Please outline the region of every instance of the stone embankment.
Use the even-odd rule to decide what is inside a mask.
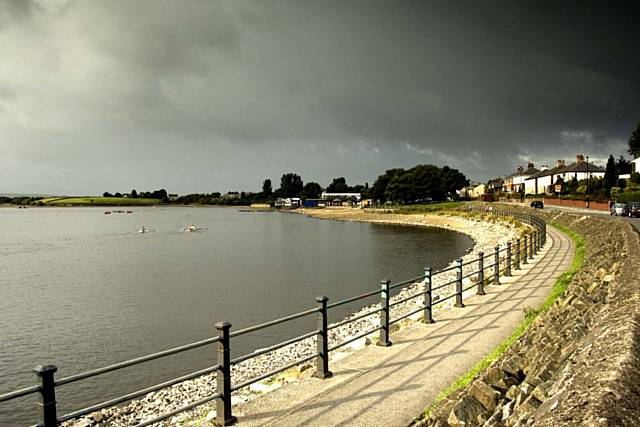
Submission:
[[[524,230],[515,224],[472,215],[468,217],[455,215],[400,215],[384,213],[365,213],[355,209],[331,210],[311,211],[320,218],[408,225],[440,227],[468,234],[474,241],[474,251],[464,256],[463,261],[476,259],[479,251],[491,254],[495,245],[504,245],[507,241],[515,239]],[[176,409],[215,393],[215,373],[157,391],[124,405],[103,410],[77,421],[67,423],[65,427],[111,426],[116,427],[133,425]],[[315,338],[310,338],[270,353],[253,358],[234,366],[232,371],[233,383],[238,384],[315,353],[316,349]],[[304,370],[311,371],[311,363],[276,378],[261,382],[235,392],[233,396],[233,404],[246,402],[295,379],[296,373]],[[378,326],[378,316],[370,316],[331,330],[329,337],[330,344],[339,343]],[[207,425],[215,416],[215,405],[204,405],[193,411],[178,415],[158,425]],[[395,318],[415,310],[422,302],[421,297],[398,305],[391,310],[391,317]],[[424,287],[421,281],[405,286],[399,294],[392,298],[391,302],[422,292]],[[435,276],[433,282],[434,287],[455,280],[455,271],[449,271]],[[356,342],[343,350],[352,351],[377,340],[374,334]],[[451,284],[437,291],[441,297],[453,293],[455,285]],[[353,317],[375,310],[379,306],[375,304],[364,308],[348,317]],[[477,261],[464,266],[464,275],[477,268]],[[418,313],[414,319],[408,319],[403,326],[419,318]],[[332,353],[332,357],[341,357],[340,353]],[[465,285],[469,282],[473,278],[466,278]],[[438,294],[434,294],[434,300],[438,300]]]
[[[640,245],[638,235],[628,223],[566,213],[537,212],[548,220],[555,221],[584,236],[586,243],[586,253],[583,266],[575,275],[567,289],[548,311],[537,318],[526,332],[507,352],[473,380],[468,387],[453,394],[436,406],[428,418],[417,422],[416,426],[535,426],[588,425],[623,426],[640,425],[640,288]]]

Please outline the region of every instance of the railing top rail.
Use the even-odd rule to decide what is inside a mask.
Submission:
[[[233,337],[257,331],[268,327],[273,326],[293,320],[318,312],[318,308],[313,308],[307,310],[266,322],[235,331],[230,333],[229,336]]]
[[[27,388],[26,388],[7,393],[0,395],[0,402],[2,402],[14,399],[32,394],[38,392],[41,388],[38,386],[32,386]]]
[[[329,309],[342,305],[352,302],[379,294],[380,290],[378,289],[373,291],[372,291],[352,297],[341,300],[327,305],[328,310]]]
[[[207,345],[218,342],[220,337],[213,337],[207,339],[188,344],[170,349],[118,363],[65,377],[60,379],[55,382],[56,386],[62,385],[78,381],[87,378],[110,372],[153,360],[182,352]]]

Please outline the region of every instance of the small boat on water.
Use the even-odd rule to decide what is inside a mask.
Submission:
[[[104,214],[111,214],[111,211],[105,211]]]
[[[205,227],[197,227],[192,224],[190,224],[185,228],[183,228],[179,231],[184,232],[202,232],[207,230],[207,228]]]

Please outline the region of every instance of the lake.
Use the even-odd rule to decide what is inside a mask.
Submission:
[[[318,220],[295,214],[275,212],[243,212],[236,208],[134,207],[132,213],[103,214],[108,208],[0,208],[0,394],[36,384],[32,368],[38,364],[57,364],[57,378],[217,335],[214,322],[231,321],[233,330],[315,307],[315,297],[325,295],[334,301],[379,288],[380,279],[402,280],[419,275],[425,265],[438,269],[465,253],[474,244],[468,236],[443,229]],[[208,347],[58,388],[58,415],[122,394],[215,364],[215,348]],[[313,329],[314,317],[232,341],[234,355],[242,354]],[[35,424],[35,397],[27,397],[0,404],[0,426]],[[331,323],[362,306],[355,304],[331,313]],[[207,228],[204,232],[186,233],[179,232],[189,224]],[[144,234],[135,232],[141,224],[152,231]]]

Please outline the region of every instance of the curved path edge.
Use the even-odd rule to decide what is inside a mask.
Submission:
[[[471,368],[509,336],[524,317],[524,307],[539,307],[547,297],[557,277],[568,269],[573,259],[575,249],[572,239],[549,225],[547,244],[521,271],[513,271],[513,276],[501,278],[502,285],[485,287],[485,296],[475,296],[465,299],[466,308],[452,308],[433,312],[436,323],[429,325],[418,323],[406,328],[391,336],[392,347],[368,346],[330,364],[333,378],[322,380],[306,377],[247,403],[234,407],[234,413],[240,426],[392,426],[405,427],[429,406],[441,391]]]

